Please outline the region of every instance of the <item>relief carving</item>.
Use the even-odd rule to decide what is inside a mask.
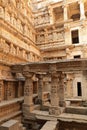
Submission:
[[[53,35],[54,34],[50,33],[48,35],[48,41],[53,41]]]
[[[10,22],[10,15],[6,7],[5,10],[5,20],[9,22]]]

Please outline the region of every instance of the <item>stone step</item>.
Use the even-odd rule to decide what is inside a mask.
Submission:
[[[56,121],[47,121],[44,125],[40,130],[56,130],[58,122]]]
[[[66,106],[65,113],[75,114],[86,115],[87,115],[87,107],[80,107],[68,106],[67,108]]]

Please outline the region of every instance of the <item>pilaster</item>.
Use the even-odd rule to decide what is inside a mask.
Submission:
[[[43,74],[39,74],[37,75],[38,79],[38,102],[42,105],[44,101],[42,100],[44,100],[43,97],[43,86],[44,88],[43,83]]]
[[[65,5],[63,6],[64,10],[64,21],[67,21],[68,19],[68,5]]]
[[[82,0],[79,1],[80,7],[80,20],[82,20],[86,18],[85,14],[84,3]]]

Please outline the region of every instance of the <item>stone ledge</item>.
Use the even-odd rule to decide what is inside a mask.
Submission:
[[[87,107],[80,107],[68,106],[67,108],[66,106],[65,112],[68,113],[81,115],[87,115]]]
[[[74,114],[62,113],[64,114],[59,115],[58,120],[62,121],[73,122],[73,121],[76,122],[83,123],[87,123],[87,116],[86,115],[82,115]]]
[[[0,119],[0,123],[8,120],[12,118],[21,114],[22,114],[22,111],[17,111],[19,112],[15,112],[12,114],[7,116],[7,114],[5,117],[1,117]]]
[[[5,106],[16,103],[17,102],[23,102],[24,98],[25,97],[20,97],[22,98],[16,98],[12,100],[4,101],[0,102],[0,107]]]
[[[40,130],[56,130],[56,129],[58,122],[56,121],[47,121],[45,124]]]

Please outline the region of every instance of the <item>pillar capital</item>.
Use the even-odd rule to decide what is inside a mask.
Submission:
[[[39,74],[36,74],[36,77],[40,79],[44,79],[43,78],[45,74],[41,73],[37,73]]]
[[[29,66],[25,66],[23,69],[23,76],[26,78],[32,78],[34,74],[35,73],[31,71]]]
[[[57,68],[56,64],[51,64],[53,65],[49,65],[49,73],[51,74],[55,74],[57,72]]]

